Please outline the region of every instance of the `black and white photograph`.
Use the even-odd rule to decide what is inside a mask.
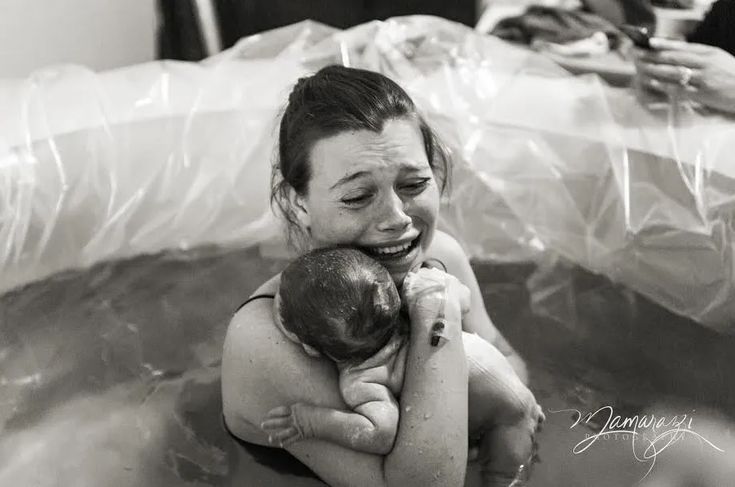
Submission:
[[[735,487],[735,0],[0,0],[0,487]]]

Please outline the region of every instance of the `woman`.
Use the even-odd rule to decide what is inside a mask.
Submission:
[[[526,377],[524,364],[494,327],[485,310],[480,289],[466,256],[454,238],[436,230],[440,196],[447,183],[447,159],[430,128],[417,113],[412,101],[398,85],[378,73],[332,66],[298,82],[291,94],[280,125],[278,166],[274,170],[272,198],[289,223],[290,240],[303,249],[341,244],[360,248],[381,262],[399,287],[408,272],[417,271],[415,292],[406,297],[409,307],[410,337],[398,432],[393,451],[384,456],[361,453],[313,439],[285,447],[330,485],[413,486],[450,486],[463,484],[467,457],[467,370],[459,333],[463,330],[477,333],[508,356],[524,382]],[[340,397],[335,366],[328,360],[310,357],[298,344],[288,340],[274,324],[272,297],[277,292],[279,275],[264,283],[232,319],[225,342],[222,367],[223,408],[226,424],[234,435],[247,442],[268,445],[268,437],[259,426],[271,409],[284,404],[306,402],[338,409],[348,409]],[[448,342],[444,347],[431,347],[428,335],[439,311],[445,313]],[[442,264],[448,273],[441,283],[428,269],[418,270],[423,262],[434,259]],[[471,308],[462,320],[459,301],[465,285],[470,290]]]

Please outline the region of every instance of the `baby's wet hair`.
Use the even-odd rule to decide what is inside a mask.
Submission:
[[[361,361],[370,357],[383,347],[399,328],[401,304],[398,292],[388,271],[381,264],[357,249],[346,247],[331,247],[314,250],[296,259],[288,265],[281,275],[279,312],[284,328],[293,333],[303,342],[336,361]]]

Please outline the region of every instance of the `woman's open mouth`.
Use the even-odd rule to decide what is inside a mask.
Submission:
[[[380,247],[362,247],[363,251],[375,259],[382,262],[388,261],[393,262],[404,259],[409,256],[413,256],[414,251],[419,248],[421,233],[416,238],[409,242],[401,245]]]

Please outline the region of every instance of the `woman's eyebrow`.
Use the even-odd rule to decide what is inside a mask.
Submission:
[[[336,188],[336,187],[351,181],[358,178],[370,174],[366,171],[359,171],[343,177],[339,180],[333,185],[329,188],[330,190]]]
[[[426,165],[410,163],[406,163],[402,164],[401,169],[406,172],[416,173],[421,172],[428,169],[429,170],[431,169],[430,166]]]

